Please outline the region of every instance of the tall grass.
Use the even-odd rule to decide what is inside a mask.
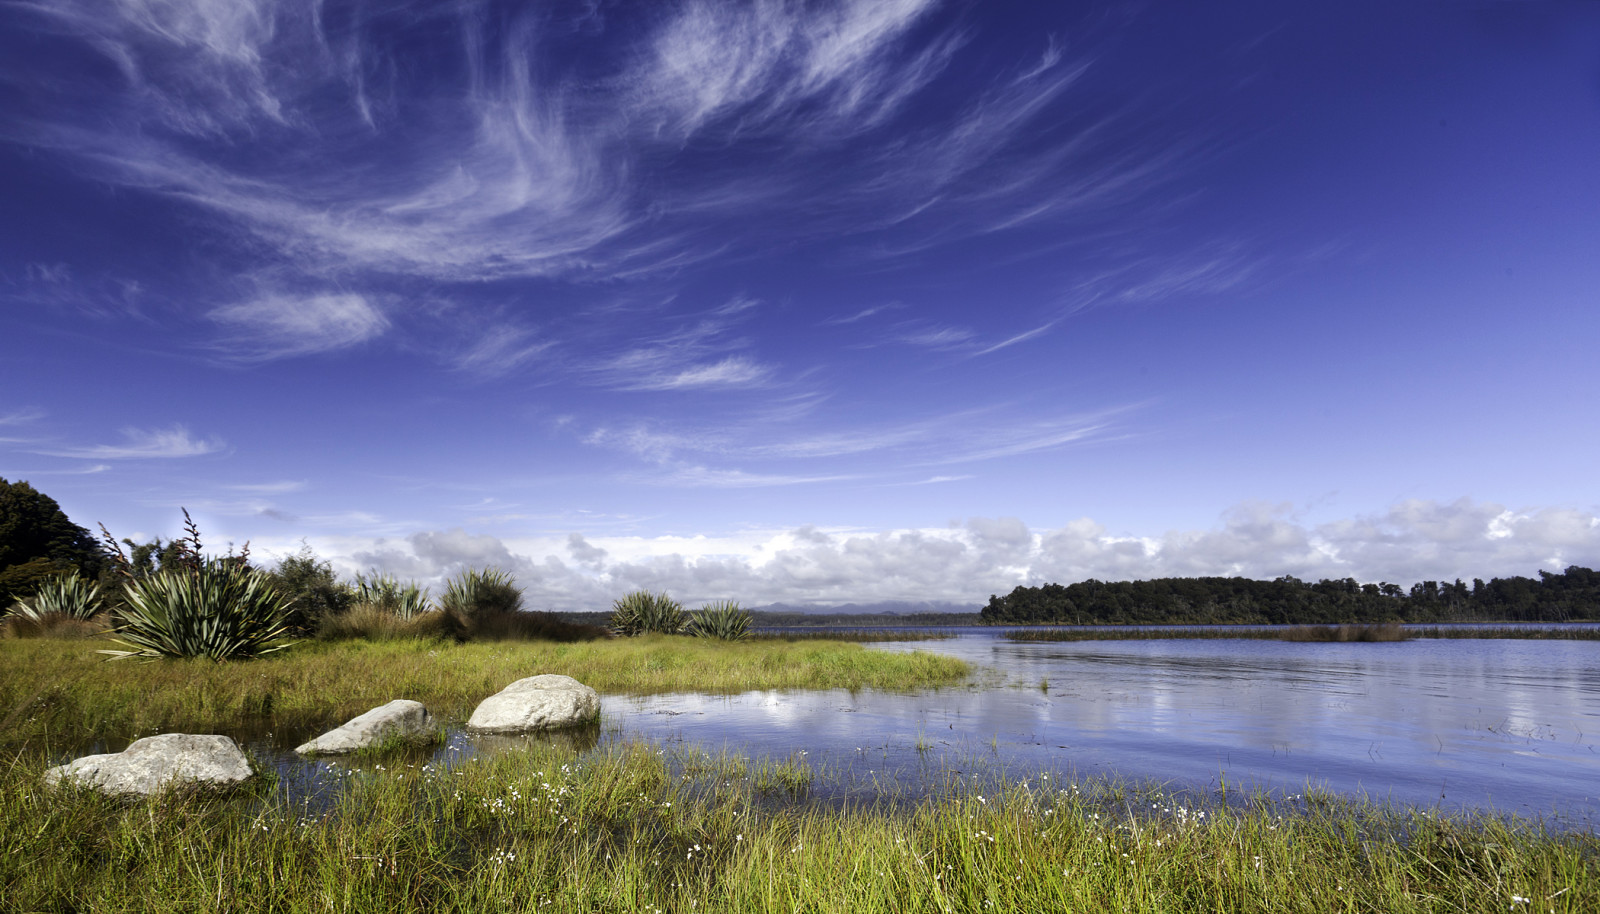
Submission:
[[[634,745],[583,756],[544,746],[455,767],[373,765],[343,774],[330,806],[296,805],[261,790],[223,797],[172,797],[135,803],[109,801],[83,790],[47,792],[36,786],[43,759],[30,753],[0,763],[0,881],[7,910],[443,911],[876,912],[1102,911],[1157,912],[1583,912],[1600,910],[1600,845],[1592,834],[1551,834],[1534,825],[1333,803],[1286,809],[1266,801],[1242,807],[1191,805],[1155,793],[1117,810],[1095,787],[1044,779],[952,787],[911,803],[827,805],[807,801],[805,767],[718,764],[677,766],[658,748]]]

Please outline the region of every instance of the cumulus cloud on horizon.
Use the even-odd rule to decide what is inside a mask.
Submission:
[[[1600,564],[1600,513],[1558,506],[1516,512],[1498,504],[1462,498],[1451,503],[1408,499],[1380,513],[1314,524],[1297,520],[1289,506],[1253,502],[1235,507],[1216,527],[1143,536],[1113,534],[1101,523],[1086,517],[1050,529],[1032,529],[1016,518],[977,518],[949,527],[870,532],[806,527],[706,537],[555,536],[507,540],[460,529],[418,532],[402,538],[338,540],[315,544],[345,572],[375,568],[412,578],[435,581],[466,567],[498,566],[514,573],[531,609],[601,610],[622,593],[637,589],[666,591],[689,604],[730,597],[753,607],[773,603],[820,606],[883,602],[946,602],[976,606],[1017,586],[1081,581],[1210,576],[1333,578],[1408,585],[1418,580],[1508,576]]]

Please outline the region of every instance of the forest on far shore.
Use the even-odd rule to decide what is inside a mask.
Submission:
[[[1353,579],[1306,582],[1287,575],[1267,582],[1239,577],[1167,578],[1137,581],[1107,582],[1092,579],[1068,585],[1018,586],[1007,596],[992,595],[980,614],[982,624],[1335,624],[1398,621],[1407,623],[1600,621],[1600,572],[1572,565],[1560,574],[1540,571],[1537,579],[1518,576],[1455,582],[1422,581],[1405,590],[1393,583],[1362,584]]]

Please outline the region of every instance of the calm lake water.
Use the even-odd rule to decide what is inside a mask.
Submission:
[[[655,740],[763,759],[803,754],[809,763],[863,782],[911,782],[937,771],[1004,771],[1024,777],[1045,770],[1073,776],[1109,776],[1194,790],[1241,786],[1294,795],[1310,787],[1407,805],[1517,813],[1590,829],[1600,815],[1600,641],[1420,640],[1390,643],[1296,643],[1260,640],[1176,640],[1010,643],[994,629],[972,629],[946,641],[880,644],[874,649],[934,651],[959,656],[982,668],[974,684],[905,695],[848,691],[604,698],[603,715],[610,738]]]
[[[877,796],[889,791],[914,795],[958,777],[1099,777],[1162,785],[1171,792],[1261,789],[1290,798],[1310,788],[1409,806],[1537,817],[1564,829],[1600,829],[1600,641],[1516,640],[1418,640],[1388,643],[1300,643],[1246,639],[1163,640],[1011,643],[998,628],[971,628],[949,640],[878,643],[870,650],[946,652],[979,668],[970,684],[906,694],[867,691],[751,692],[734,695],[603,696],[601,728],[522,738],[476,736],[457,730],[433,754],[400,763],[452,765],[483,752],[514,751],[532,741],[556,741],[582,751],[610,742],[647,741],[685,755],[725,753],[757,761],[803,759],[830,795]],[[280,787],[291,799],[331,798],[349,767],[347,761],[301,761],[291,748],[315,733],[277,733],[270,741],[237,734],[280,771]]]

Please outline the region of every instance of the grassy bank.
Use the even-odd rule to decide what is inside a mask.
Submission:
[[[122,803],[75,791],[47,793],[36,785],[42,759],[30,752],[0,762],[0,907],[9,911],[384,911],[921,912],[1056,911],[1203,912],[1578,912],[1600,909],[1597,839],[1484,819],[1465,822],[1323,800],[1285,810],[1270,804],[1193,809],[1162,796],[1038,780],[951,788],[902,804],[832,805],[805,802],[803,788],[735,758],[675,765],[651,747],[633,746],[582,756],[549,747],[502,754],[447,770],[389,765],[351,774],[330,808],[287,806],[273,791]]]
[[[541,673],[568,674],[604,693],[648,694],[675,691],[734,692],[756,689],[913,689],[954,683],[969,674],[967,663],[932,653],[887,653],[839,642],[756,641],[737,643],[654,635],[635,638],[563,644],[524,642],[458,644],[436,641],[303,643],[254,661],[218,663],[202,659],[107,663],[96,651],[99,640],[0,640],[0,746],[76,745],[94,739],[117,741],[158,732],[230,732],[333,726],[377,704],[401,697],[419,700],[444,719],[464,719],[477,702],[517,679]]]

